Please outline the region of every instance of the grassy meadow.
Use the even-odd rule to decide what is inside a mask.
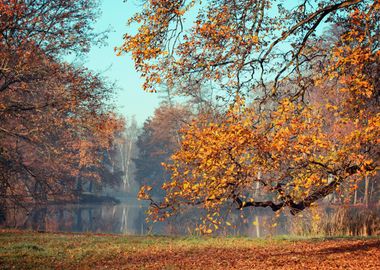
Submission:
[[[132,236],[93,234],[41,233],[24,231],[4,230],[0,234],[0,269],[380,269],[380,238],[303,238],[281,237],[262,239],[242,238],[196,237]]]

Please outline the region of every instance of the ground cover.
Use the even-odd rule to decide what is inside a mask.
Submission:
[[[380,269],[380,238],[290,238],[280,237],[268,239],[202,237],[127,236],[96,234],[40,233],[33,232],[2,230],[0,234],[0,269],[169,269],[286,269]]]

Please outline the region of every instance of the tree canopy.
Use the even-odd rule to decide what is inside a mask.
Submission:
[[[150,215],[155,220],[161,220],[178,212],[183,206],[196,205],[205,209],[208,214],[199,228],[206,233],[222,224],[220,210],[228,204],[240,209],[247,207],[269,207],[275,211],[287,208],[294,214],[310,206],[333,192],[343,193],[355,189],[358,182],[366,175],[377,175],[379,158],[380,112],[379,107],[380,86],[378,78],[380,74],[379,26],[380,2],[376,0],[316,1],[295,1],[288,7],[284,1],[210,1],[206,2],[182,1],[146,1],[143,10],[129,21],[139,25],[138,33],[132,35],[126,34],[118,53],[131,52],[137,68],[145,78],[144,88],[148,91],[156,91],[163,84],[179,95],[191,96],[196,89],[206,89],[217,92],[219,97],[215,102],[224,102],[226,108],[216,117],[199,114],[189,126],[182,129],[181,147],[165,165],[172,179],[163,185],[166,195],[162,202],[154,202],[149,195],[150,186],[143,186],[139,197],[152,200]],[[190,26],[187,20],[195,14],[196,18]]]
[[[19,203],[26,201],[44,202],[73,195],[75,191],[76,180],[85,174],[88,178],[99,180],[99,168],[103,162],[102,153],[111,147],[113,136],[123,127],[123,120],[113,112],[112,100],[113,85],[107,82],[99,75],[83,67],[78,67],[67,63],[62,59],[69,54],[79,54],[87,52],[90,46],[102,38],[104,34],[93,31],[92,25],[97,15],[97,2],[92,0],[66,1],[58,0],[34,1],[25,0],[21,1],[0,1],[0,204],[1,208],[9,200]]]

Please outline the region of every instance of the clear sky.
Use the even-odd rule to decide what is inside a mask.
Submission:
[[[143,80],[135,70],[133,61],[130,54],[125,54],[121,56],[117,56],[113,49],[123,43],[123,35],[127,32],[135,31],[138,29],[128,29],[127,24],[128,19],[139,9],[139,5],[141,5],[141,1],[137,0],[129,0],[126,2],[122,0],[100,0],[101,4],[100,9],[102,13],[95,26],[95,30],[101,32],[111,27],[111,31],[108,36],[107,45],[100,48],[94,47],[86,58],[84,64],[90,69],[101,73],[117,84],[120,89],[117,92],[117,99],[116,99],[118,110],[121,114],[129,118],[134,115],[140,127],[146,119],[153,114],[154,110],[158,107],[160,100],[158,93],[145,93],[142,88]],[[195,18],[194,13],[189,14]],[[192,17],[188,21],[192,21]]]
[[[130,55],[116,56],[113,48],[122,44],[123,35],[129,30],[126,25],[128,18],[132,16],[139,8],[139,0],[130,0],[126,3],[122,0],[101,0],[101,7],[102,14],[97,23],[95,30],[102,31],[108,28],[112,29],[107,42],[106,46],[99,48],[93,48],[85,60],[85,66],[95,71],[100,72],[111,80],[116,82],[121,89],[118,92],[116,101],[120,113],[129,118],[133,115],[135,115],[137,122],[141,125],[147,118],[153,114],[154,110],[158,105],[160,101],[159,94],[151,93],[147,93],[142,90],[142,86],[143,80],[134,68],[134,64]]]

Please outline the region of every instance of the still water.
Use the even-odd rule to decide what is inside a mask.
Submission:
[[[0,227],[5,228],[13,228],[40,231],[67,232],[117,233],[115,234],[141,235],[153,234],[166,235],[196,235],[195,227],[199,220],[199,216],[193,210],[163,222],[151,223],[147,223],[145,212],[147,209],[147,205],[138,201],[132,202],[117,204],[88,204],[52,205],[41,207],[34,207],[24,208],[18,207],[8,208],[0,217]],[[245,213],[247,217],[243,217],[241,211],[235,210],[231,212],[229,219],[235,226],[227,226],[223,229],[218,231],[218,234],[225,235],[241,235],[255,237],[260,237],[271,235],[286,234],[288,230],[286,224],[287,216],[274,217],[273,212],[269,209],[257,209],[253,212]]]

